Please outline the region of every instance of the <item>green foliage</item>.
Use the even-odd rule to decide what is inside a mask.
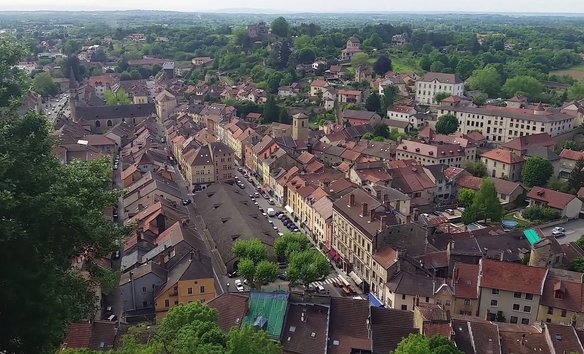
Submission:
[[[443,100],[451,96],[451,94],[447,92],[437,92],[434,98],[437,103],[441,103]]]
[[[462,80],[466,80],[472,73],[475,69],[476,68],[472,61],[466,58],[462,58],[458,63],[456,67],[456,73]]]
[[[482,177],[486,176],[487,172],[487,167],[482,161],[478,160],[476,161],[469,161],[464,165],[464,169],[476,177]]]
[[[251,260],[255,263],[257,263],[263,260],[267,259],[268,252],[266,247],[259,239],[255,238],[250,240],[237,240],[233,243],[232,247],[232,251],[234,255],[240,259],[247,258]]]
[[[473,102],[475,104],[478,106],[481,106],[485,104],[487,99],[487,96],[483,94],[481,94],[474,97]]]
[[[381,102],[379,94],[376,91],[368,96],[366,100],[365,107],[368,111],[376,112],[380,110],[381,106]]]
[[[59,85],[55,83],[49,73],[43,72],[34,76],[33,85],[34,90],[44,97],[57,95],[59,91]]]
[[[452,342],[446,337],[440,335],[436,335],[429,338],[417,333],[413,333],[401,340],[393,354],[463,354],[463,352],[457,349],[453,342]]]
[[[568,89],[568,98],[571,100],[579,100],[583,98],[584,98],[584,81],[579,81],[575,83]]]
[[[578,192],[578,190],[582,187],[584,187],[584,159],[579,159],[576,163],[573,170],[571,172],[568,179],[568,183],[571,188],[575,191]]]
[[[584,249],[584,235],[581,235],[579,239],[576,242],[580,248]]]
[[[525,95],[529,100],[534,100],[540,97],[543,91],[544,87],[542,83],[538,80],[532,77],[528,76],[518,76],[507,79],[505,83],[502,88],[503,91],[507,97],[511,97],[517,94],[521,95]]]
[[[255,280],[262,284],[266,284],[272,282],[277,278],[279,271],[278,264],[265,260],[259,262],[256,266],[255,273]]]
[[[6,107],[10,105],[15,104],[17,100],[20,100],[26,89],[26,75],[24,71],[13,68],[25,54],[25,50],[23,45],[13,40],[4,39],[0,39],[0,76],[2,79],[0,82],[0,107]]]
[[[566,193],[568,193],[572,192],[572,189],[569,182],[558,178],[556,177],[550,177],[548,181],[547,182],[547,188]]]
[[[257,331],[250,326],[244,326],[239,329],[232,329],[227,337],[226,354],[248,354],[252,353],[265,354],[278,354],[282,352],[281,344],[269,338],[267,332],[263,331]]]
[[[378,49],[382,49],[383,45],[383,40],[380,35],[376,33],[372,33],[370,37],[363,41],[363,46]]]
[[[482,182],[480,190],[477,193],[471,205],[465,209],[462,216],[462,220],[465,225],[467,225],[481,219],[485,220],[489,219],[493,222],[501,221],[502,217],[504,214],[504,210],[497,196],[497,192],[493,183],[493,182],[485,178]]]
[[[285,232],[284,235],[277,239],[274,244],[274,249],[278,259],[283,260],[289,260],[290,256],[292,252],[301,252],[306,250],[310,248],[310,242],[304,234],[300,233]]]
[[[300,283],[306,286],[315,281],[324,277],[329,274],[330,268],[329,262],[327,258],[319,252],[311,249],[301,251],[295,251],[290,254],[286,277],[289,279],[292,284]]]
[[[369,65],[369,56],[365,53],[362,52],[360,53],[355,54],[351,60],[351,67],[356,68]]]
[[[270,282],[276,279],[278,272],[278,265],[267,260],[268,253],[265,244],[264,246],[259,239],[255,238],[250,240],[238,240],[233,244],[232,249],[233,254],[239,258],[238,269],[239,274],[253,286],[259,288],[260,284]]]
[[[526,219],[532,221],[536,221],[540,222],[554,220],[560,218],[560,213],[558,210],[550,208],[539,206],[533,206],[527,208],[522,211],[522,216]]]
[[[458,203],[465,207],[469,207],[473,202],[476,196],[476,192],[474,190],[466,188],[461,188],[458,193]]]
[[[297,52],[297,58],[300,63],[308,64],[314,62],[315,58],[316,60],[316,55],[314,49],[310,48],[303,48]]]
[[[474,70],[472,74],[468,80],[468,84],[471,89],[477,89],[488,95],[490,97],[497,97],[501,88],[501,77],[497,69],[493,66],[487,66],[486,68]]]
[[[122,88],[121,88],[115,93],[110,89],[106,89],[105,93],[104,94],[105,100],[107,105],[127,105],[132,103],[132,101],[129,96],[127,92]]]
[[[375,73],[381,76],[382,76],[389,71],[391,71],[393,67],[392,64],[391,59],[384,55],[379,55],[373,66],[373,69]]]
[[[272,22],[271,26],[271,30],[272,34],[273,34],[280,37],[287,37],[289,33],[290,27],[288,23],[284,17],[278,17]]]
[[[440,61],[435,61],[433,62],[432,62],[430,67],[430,71],[435,72],[441,72],[445,71],[445,65]]]
[[[446,114],[439,117],[437,122],[436,125],[436,131],[441,134],[451,134],[457,131],[459,124],[458,120],[455,115],[450,114]]]
[[[384,88],[384,93],[381,99],[380,115],[383,117],[387,115],[387,108],[392,105],[394,104],[397,99],[399,91],[399,88],[393,85]]]
[[[577,258],[573,260],[570,264],[570,270],[582,273],[584,272],[584,257],[577,257]]]
[[[263,113],[263,118],[264,122],[268,123],[278,121],[280,110],[273,95],[269,95],[267,100],[264,106]]]
[[[547,182],[553,173],[553,167],[550,161],[537,156],[528,158],[524,164],[522,170],[522,175],[523,181],[528,187],[539,186],[545,186]]]

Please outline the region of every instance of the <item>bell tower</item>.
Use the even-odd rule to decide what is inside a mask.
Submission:
[[[309,118],[306,114],[302,113],[297,114],[293,115],[293,119],[292,136],[294,140],[308,140],[309,124]]]

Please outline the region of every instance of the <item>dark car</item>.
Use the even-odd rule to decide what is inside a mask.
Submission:
[[[116,260],[120,258],[121,256],[121,254],[119,250],[117,250],[113,252],[112,255],[112,259]]]
[[[245,185],[241,184],[238,184],[239,188],[244,189],[245,189]]]
[[[186,199],[182,201],[182,203],[184,206],[188,205],[192,203],[192,200],[188,199]]]
[[[432,213],[438,216],[441,216],[442,214],[442,212],[440,211],[435,211]]]
[[[237,271],[231,271],[233,272],[230,272],[226,275],[230,278],[233,278],[237,276]]]
[[[278,274],[278,278],[281,280],[286,280],[286,272],[282,272]]]

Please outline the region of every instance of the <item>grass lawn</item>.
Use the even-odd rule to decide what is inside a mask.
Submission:
[[[573,66],[567,69],[562,70],[558,70],[550,72],[550,74],[552,74],[560,76],[567,75],[572,77],[577,80],[581,80],[584,79],[584,64],[580,64],[580,65]]]
[[[518,224],[517,228],[526,228],[532,225],[531,224],[529,221],[528,221],[515,217],[514,213],[509,213],[505,215],[504,214],[503,220],[513,220],[517,222]]]
[[[420,72],[420,70],[415,62],[412,58],[402,57],[392,57],[393,71],[400,72],[400,73],[405,72]]]

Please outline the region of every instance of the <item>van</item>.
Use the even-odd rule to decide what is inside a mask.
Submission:
[[[276,215],[276,211],[272,208],[267,208],[267,213],[270,217],[274,217]]]

